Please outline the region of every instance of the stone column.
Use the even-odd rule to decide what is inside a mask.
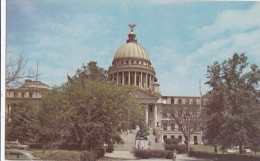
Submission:
[[[141,78],[140,86],[142,89],[143,85],[143,74],[144,73],[140,72]]]
[[[130,80],[131,74],[130,76],[130,72],[129,70],[128,77],[128,84],[130,87],[131,78]]]
[[[152,78],[151,80],[152,76],[151,73],[149,79],[150,77],[149,86],[150,90],[152,86]]]
[[[136,73],[135,71],[134,78],[134,84],[136,87]]]
[[[122,73],[122,85],[124,85],[124,70]]]
[[[145,115],[145,120],[148,126],[148,104],[146,104]]]
[[[145,88],[149,87],[148,86],[148,74],[146,72],[146,81],[145,79],[146,84]]]
[[[117,83],[118,85],[119,76],[119,72],[117,72]]]
[[[113,83],[114,81],[114,74],[113,72],[112,77]]]
[[[157,106],[158,105],[154,104],[154,125],[156,129],[157,125],[157,119],[158,121],[157,116]]]

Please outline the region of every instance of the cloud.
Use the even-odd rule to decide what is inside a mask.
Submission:
[[[210,25],[197,29],[196,34],[196,36],[206,38],[210,38],[221,35],[232,33],[244,32],[248,30],[254,30],[255,28],[259,28],[260,24],[260,19],[255,17],[257,16],[255,15],[260,15],[260,3],[256,3],[248,10],[227,10],[219,14],[216,18],[214,23]]]

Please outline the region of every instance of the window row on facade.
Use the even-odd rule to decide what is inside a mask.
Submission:
[[[144,65],[150,67],[151,67],[151,63],[145,62],[146,61],[142,61],[130,60],[132,61],[128,60],[124,60],[120,61],[114,62],[111,64],[116,66],[117,65]]]
[[[173,135],[167,136],[169,135],[163,135],[163,140],[168,139],[173,139],[178,138],[181,142],[185,141],[183,135]],[[194,144],[197,144],[198,142],[198,136],[197,135],[193,135],[193,138],[192,136],[190,142],[194,142]]]
[[[204,106],[205,102],[204,100],[199,98],[200,97],[196,98],[187,98],[171,97],[162,97],[161,100],[162,98],[161,103],[164,104],[177,104],[182,105],[180,104],[193,105],[199,105],[201,103],[202,106],[203,104]]]
[[[10,91],[6,93],[6,97],[9,98],[36,98],[41,97],[41,94],[37,92],[26,92],[14,91]]]

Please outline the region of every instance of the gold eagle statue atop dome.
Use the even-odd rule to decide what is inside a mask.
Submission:
[[[130,24],[128,25],[131,29],[131,32],[133,32],[133,30],[136,25],[137,24]]]

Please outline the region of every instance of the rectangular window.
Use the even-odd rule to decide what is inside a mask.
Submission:
[[[33,93],[31,91],[29,94],[29,97],[33,97]]]
[[[196,104],[196,99],[193,99],[192,104]]]
[[[14,97],[17,97],[18,95],[18,93],[16,92],[14,92]]]
[[[21,97],[25,97],[25,93],[23,91],[21,94]]]
[[[163,131],[167,131],[167,123],[163,123]]]
[[[174,131],[175,129],[175,123],[171,123],[171,131]]]
[[[163,135],[163,140],[167,139],[167,135]]]
[[[179,134],[178,138],[182,143],[182,136],[180,135]]]
[[[173,135],[171,135],[171,139],[174,139],[176,137]]]
[[[182,99],[178,99],[178,104],[182,104]]]
[[[193,138],[194,142],[195,142],[199,141],[197,140],[197,136],[194,136]]]
[[[171,104],[174,104],[174,98],[171,98]]]
[[[185,102],[187,104],[189,104],[189,99],[186,99]]]

